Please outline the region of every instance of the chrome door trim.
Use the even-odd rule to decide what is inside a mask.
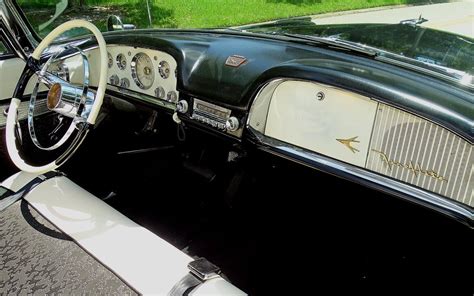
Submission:
[[[39,43],[37,39],[36,39],[30,29],[29,25],[25,23],[16,6],[12,2],[11,0],[4,0],[4,5],[7,10],[6,12],[10,14],[9,18],[6,20],[10,30],[12,29],[12,22],[18,25],[32,48],[25,48],[21,47],[24,54],[26,58],[27,54],[33,51]],[[14,35],[12,36],[19,37]]]

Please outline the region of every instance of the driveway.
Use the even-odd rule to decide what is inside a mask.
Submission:
[[[313,16],[313,22],[320,24],[359,23],[397,23],[403,20],[418,18],[420,15],[429,20],[421,25],[421,26],[455,33],[474,38],[474,0],[472,1],[466,1],[427,5],[413,6],[379,8],[331,14]]]

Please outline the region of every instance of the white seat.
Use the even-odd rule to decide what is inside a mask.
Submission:
[[[59,229],[70,236],[80,246],[115,273],[125,282],[138,292],[144,294],[165,295],[189,272],[187,265],[193,259],[164,240],[129,219],[98,198],[81,188],[66,177],[60,176],[45,181],[33,189],[25,198],[36,210]],[[220,277],[206,282],[193,291],[190,295],[246,295],[240,290]],[[20,172],[3,182],[2,186],[15,192],[36,176]]]

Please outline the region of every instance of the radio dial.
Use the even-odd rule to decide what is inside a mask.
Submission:
[[[226,122],[225,126],[227,130],[227,131],[234,132],[238,130],[239,126],[239,121],[236,117],[232,116]]]

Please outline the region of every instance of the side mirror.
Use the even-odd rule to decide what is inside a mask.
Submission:
[[[107,19],[107,30],[110,31],[127,30],[131,30],[136,28],[136,26],[132,24],[123,24],[122,20],[118,16],[114,15],[110,15]]]

